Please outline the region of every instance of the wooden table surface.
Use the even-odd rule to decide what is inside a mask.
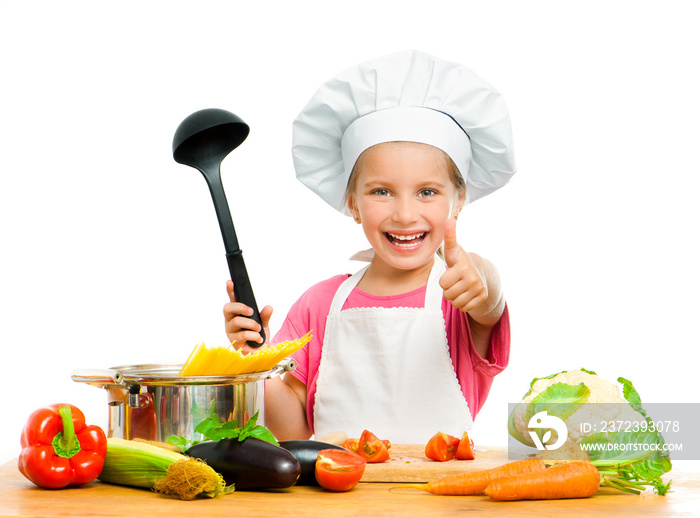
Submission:
[[[84,487],[55,490],[38,489],[17,471],[16,462],[12,461],[0,467],[0,516],[5,517],[145,517],[254,517],[273,516],[338,518],[356,516],[388,517],[427,516],[454,517],[469,512],[502,513],[506,516],[623,516],[627,517],[700,516],[700,461],[677,461],[667,477],[673,480],[672,492],[665,496],[652,494],[632,495],[604,488],[592,498],[548,501],[494,502],[485,496],[450,497],[433,495],[414,489],[391,489],[401,486],[400,482],[363,482],[351,491],[344,493],[331,493],[317,487],[297,487],[277,491],[237,492],[215,499],[203,498],[188,502],[161,496],[146,490],[116,486],[96,482]],[[492,450],[490,456],[483,452],[482,459],[489,457],[488,463],[508,461],[504,450]],[[455,469],[455,463],[425,463],[424,468],[449,472]],[[369,477],[377,479],[382,470],[394,470],[407,461],[396,458],[396,466],[385,465]]]

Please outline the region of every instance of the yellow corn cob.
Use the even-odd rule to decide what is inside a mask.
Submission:
[[[167,469],[173,462],[188,458],[184,455],[147,443],[139,441],[133,441],[117,438],[109,438],[107,454],[102,472],[98,478],[102,481],[115,484],[151,488],[156,480],[165,476]]]
[[[179,496],[182,500],[190,500],[201,494],[205,496],[217,496],[230,492],[234,488],[227,488],[222,476],[203,462],[179,453],[146,442],[116,438],[108,438],[108,447],[103,469],[98,478],[105,483],[155,489],[159,493]]]
[[[239,351],[230,346],[209,347],[202,343],[196,346],[181,369],[179,376],[222,376],[244,374],[268,371],[277,365],[280,361],[303,347],[311,338],[311,332],[298,339],[280,343],[276,345],[262,348],[254,352],[244,355]]]

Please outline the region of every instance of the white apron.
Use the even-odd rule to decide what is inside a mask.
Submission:
[[[438,430],[459,437],[472,427],[472,416],[459,385],[449,354],[444,320],[441,308],[443,291],[439,284],[440,277],[445,270],[445,264],[437,256],[426,286],[425,308],[357,308],[341,311],[342,306],[367,269],[363,269],[343,282],[334,297],[328,316],[318,375],[314,407],[314,430],[317,437],[333,431],[344,431],[350,437],[359,438],[364,428],[397,444],[425,444]]]

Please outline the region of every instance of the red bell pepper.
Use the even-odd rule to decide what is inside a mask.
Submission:
[[[102,429],[94,425],[86,426],[84,414],[75,406],[66,404],[55,404],[37,410],[31,414],[22,431],[21,440],[22,450],[17,464],[21,473],[37,486],[55,489],[73,485],[83,485],[92,482],[101,473],[107,451],[107,439]]]

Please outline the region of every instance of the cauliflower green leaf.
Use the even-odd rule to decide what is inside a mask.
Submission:
[[[575,385],[563,383],[555,383],[533,398],[527,405],[525,412],[525,423],[529,422],[534,415],[544,410],[550,415],[554,415],[565,421],[569,417],[575,413],[578,409],[588,398],[591,390],[583,383]],[[514,411],[509,415],[508,426],[510,435],[522,443],[529,446],[535,446],[529,435],[523,435],[515,426]],[[538,429],[537,433],[541,440],[544,429]],[[543,379],[549,379],[555,375]]]
[[[583,382],[577,385],[573,385],[564,383],[555,383],[533,398],[528,405],[525,414],[527,423],[537,413],[544,411],[565,421],[578,410],[583,403],[587,400],[590,395],[590,390]],[[541,440],[546,430],[537,428],[536,432]]]
[[[583,382],[577,385],[573,385],[559,382],[552,385],[532,399],[528,405],[526,412],[526,418],[528,422],[532,416],[542,411],[547,411],[548,414],[556,416],[565,421],[569,417],[576,412],[581,405],[587,400],[590,395],[590,390]]]
[[[623,397],[627,400],[631,407],[642,415],[646,417],[646,413],[642,406],[641,402],[641,398],[636,390],[633,385],[632,382],[620,376],[617,380],[622,386],[623,393]]]

